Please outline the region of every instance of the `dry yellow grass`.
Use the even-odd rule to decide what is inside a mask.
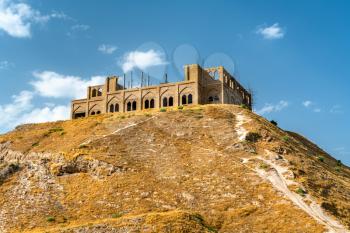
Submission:
[[[253,171],[261,164],[255,157],[266,149],[277,152],[290,161],[290,167],[294,173],[296,182],[300,182],[322,205],[334,216],[349,226],[350,189],[349,170],[343,165],[340,171],[335,171],[336,161],[317,147],[298,135],[280,130],[264,119],[240,107],[224,105],[209,105],[189,107],[179,110],[175,108],[163,112],[155,111],[104,115],[75,120],[41,124],[25,125],[0,137],[0,141],[4,146],[0,151],[7,162],[19,163],[20,169],[7,177],[0,186],[0,231],[9,232],[76,232],[141,232],[325,232],[325,227],[296,206]],[[243,126],[250,131],[260,133],[263,137],[256,143],[238,141],[236,129],[236,116],[240,111],[253,120]],[[242,163],[242,158],[252,158],[249,164]],[[316,159],[320,154],[325,157],[324,163]]]

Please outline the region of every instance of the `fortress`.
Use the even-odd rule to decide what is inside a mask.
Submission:
[[[87,98],[75,100],[71,101],[71,118],[73,119],[106,113],[135,111],[140,110],[156,108],[163,108],[183,105],[200,104],[228,104],[245,105],[251,109],[252,105],[252,95],[238,83],[234,77],[225,70],[223,66],[207,68],[203,68],[196,64],[184,66],[185,81],[169,83],[167,81],[158,85],[149,85],[149,79],[145,86],[142,78],[141,87],[133,88],[126,88],[124,75],[124,85],[118,84],[118,76],[107,77],[105,85],[89,86],[87,89]]]

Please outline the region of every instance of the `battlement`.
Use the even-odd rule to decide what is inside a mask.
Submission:
[[[149,81],[149,77],[141,77],[141,86],[137,87],[133,87],[132,82],[132,78],[126,82],[126,76],[121,77],[115,76],[107,77],[105,83],[100,85],[90,86],[87,89],[87,99],[73,100],[71,104],[71,119],[104,113],[123,112],[174,106],[197,104],[243,104],[250,108],[252,107],[252,99],[251,95],[230,73],[225,70],[223,66],[204,68],[197,64],[184,65],[184,80],[180,82],[167,82],[167,77],[164,83],[156,85],[150,85]],[[120,78],[123,84],[118,83]]]

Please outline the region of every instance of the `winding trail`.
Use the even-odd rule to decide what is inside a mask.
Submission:
[[[337,221],[326,214],[316,202],[312,198],[309,194],[304,198],[311,202],[310,206],[304,201],[302,196],[292,191],[288,187],[288,183],[293,183],[298,184],[295,182],[287,179],[284,175],[289,169],[276,164],[271,160],[260,157],[255,157],[261,160],[272,167],[267,171],[260,169],[256,169],[257,174],[262,178],[269,181],[274,187],[276,189],[281,192],[290,200],[301,209],[320,223],[326,226],[329,233],[344,233],[349,231]],[[267,155],[269,155],[273,152],[266,151]]]
[[[285,174],[290,172],[288,167],[276,164],[273,160],[264,158],[260,156],[253,157],[262,161],[269,165],[272,169],[266,170],[257,168],[253,170],[263,179],[268,181],[272,184],[275,189],[281,192],[291,201],[297,206],[317,221],[322,224],[328,229],[327,233],[349,233],[350,231],[346,229],[343,225],[333,218],[325,213],[321,207],[314,201],[310,195],[308,195],[304,198],[312,204],[307,204],[301,196],[295,192],[291,191],[288,187],[289,184],[296,184],[302,186],[294,181],[287,178]],[[247,133],[248,132],[243,126],[245,123],[251,121],[241,112],[236,115],[237,124],[236,122],[236,130],[240,141],[244,141]],[[265,149],[265,156],[270,158],[272,157],[276,157],[274,153]],[[241,163],[247,164],[250,159],[243,158]]]

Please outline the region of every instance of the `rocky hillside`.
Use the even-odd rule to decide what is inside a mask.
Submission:
[[[19,126],[16,130],[0,136],[0,232],[179,232],[313,232],[350,232],[350,170],[305,138],[295,133],[284,131],[261,117],[241,107],[224,105],[209,105],[159,111],[109,114],[69,121]]]

